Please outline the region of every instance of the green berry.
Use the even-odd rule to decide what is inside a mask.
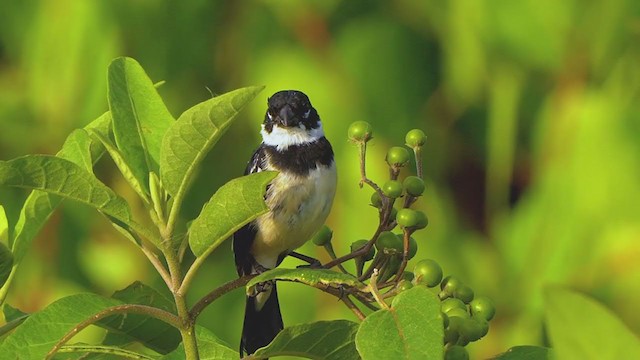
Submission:
[[[455,307],[453,308],[452,308],[448,311],[446,313],[449,318],[458,317],[466,319],[470,317],[470,316],[467,310]]]
[[[398,294],[413,287],[413,284],[409,281],[405,280],[401,280],[396,286]]]
[[[415,277],[413,273],[408,271],[404,271],[402,277],[403,279],[408,281],[412,281],[414,278]]]
[[[351,253],[360,249],[365,246],[369,242],[366,240],[358,240],[354,242],[350,245]],[[375,255],[375,248],[373,247],[372,246],[367,254],[366,253],[363,260],[366,261],[372,260]]]
[[[327,244],[331,241],[333,233],[331,229],[325,225],[323,225],[313,237],[312,240],[315,245],[319,246],[323,246]]]
[[[470,309],[473,317],[483,318],[489,322],[495,315],[496,310],[495,306],[491,300],[487,297],[483,296],[479,296],[474,299],[470,302]]]
[[[485,336],[488,332],[489,328],[488,322],[483,319],[469,318],[464,320],[461,325],[459,332],[461,337],[470,342],[476,341],[480,339]]]
[[[409,162],[409,157],[410,157],[409,153],[406,148],[400,147],[392,147],[387,151],[386,159],[387,163],[391,166],[397,167],[401,167],[405,165]]]
[[[447,313],[453,309],[455,309],[455,308],[464,310],[466,313],[467,309],[467,308],[465,304],[460,300],[455,298],[448,298],[444,300],[440,303],[440,308],[442,312]]]
[[[474,297],[474,293],[472,289],[468,286],[463,284],[463,285],[456,288],[453,293],[453,296],[461,300],[465,303],[467,304],[471,302],[472,301]]]
[[[409,260],[413,258],[417,254],[418,246],[416,240],[412,237],[410,237],[409,240],[409,245],[408,258]]]
[[[416,176],[407,176],[403,182],[403,186],[405,190],[408,194],[416,197],[422,195],[425,189],[425,185],[424,181],[420,178]]]
[[[382,206],[382,200],[378,192],[374,191],[372,194],[370,199],[371,203],[374,207],[379,208]]]
[[[402,240],[398,238],[399,237],[389,231],[385,231],[380,234],[375,245],[378,251],[384,251],[385,254],[398,254],[402,253],[403,249],[403,245]]]
[[[391,208],[390,214],[389,217],[389,221],[395,221],[395,220],[397,216],[398,210],[395,208]]]
[[[443,293],[447,295],[452,296],[457,288],[462,286],[464,284],[458,278],[451,276],[447,276],[441,281],[440,286],[441,289]]]
[[[446,329],[449,325],[449,318],[444,312],[440,312],[440,316],[443,322],[443,327]]]
[[[428,219],[426,215],[423,211],[417,210],[416,211],[418,218],[418,220],[415,226],[418,229],[422,229],[427,227],[428,223]]]
[[[444,336],[444,344],[454,344],[458,341],[459,335],[459,331],[465,318],[457,317],[451,317],[447,315],[448,319],[448,325],[445,329]]]
[[[412,148],[423,146],[426,142],[426,136],[424,132],[422,130],[418,129],[413,129],[406,133],[405,139],[406,145]]]
[[[372,137],[372,128],[370,124],[364,121],[355,121],[349,126],[348,131],[348,136],[349,140],[356,142],[365,142],[369,141]]]
[[[433,287],[437,285],[441,281],[443,274],[442,269],[439,264],[435,261],[431,259],[423,259],[416,264],[414,268],[414,274],[415,274],[417,283],[423,284],[429,287]]]
[[[383,185],[382,190],[384,194],[390,198],[397,198],[401,196],[402,194],[403,189],[402,185],[399,181],[395,180],[389,180]]]
[[[396,218],[397,223],[402,227],[414,227],[421,220],[420,215],[417,214],[417,211],[408,208],[404,208],[399,210]]]
[[[466,349],[462,346],[458,345],[454,345],[447,348],[445,352],[444,360],[469,360],[469,355]]]

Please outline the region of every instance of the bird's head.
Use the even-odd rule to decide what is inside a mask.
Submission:
[[[274,93],[267,101],[268,108],[266,112],[262,131],[263,139],[266,144],[276,146],[280,149],[285,149],[292,145],[300,145],[313,142],[324,136],[319,116],[309,99],[303,92],[295,90],[285,90]]]

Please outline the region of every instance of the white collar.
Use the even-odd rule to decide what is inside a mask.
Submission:
[[[284,128],[274,123],[271,133],[266,131],[263,123],[261,132],[264,144],[276,147],[277,150],[286,150],[289,146],[298,145],[303,145],[312,143],[324,137],[324,133],[321,122],[317,122],[319,127],[307,130],[304,124],[301,124],[297,127]]]

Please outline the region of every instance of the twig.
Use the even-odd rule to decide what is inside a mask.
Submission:
[[[193,306],[189,312],[190,318],[194,321],[205,308],[214,301],[223,295],[229,292],[245,285],[252,279],[257,275],[247,275],[228,282],[222,285],[210,292],[202,298]]]

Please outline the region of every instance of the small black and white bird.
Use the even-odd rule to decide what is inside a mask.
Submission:
[[[324,223],[330,211],[335,194],[337,177],[332,147],[324,134],[320,118],[305,94],[298,90],[279,91],[270,97],[261,132],[263,141],[252,157],[244,174],[248,174],[268,170],[279,171],[278,176],[267,186],[265,201],[270,211],[234,233],[233,248],[238,275],[258,274],[278,266],[284,258],[311,238]],[[261,283],[255,292],[246,298],[245,315],[239,353],[253,354],[258,348],[268,345],[283,327],[275,282]]]

